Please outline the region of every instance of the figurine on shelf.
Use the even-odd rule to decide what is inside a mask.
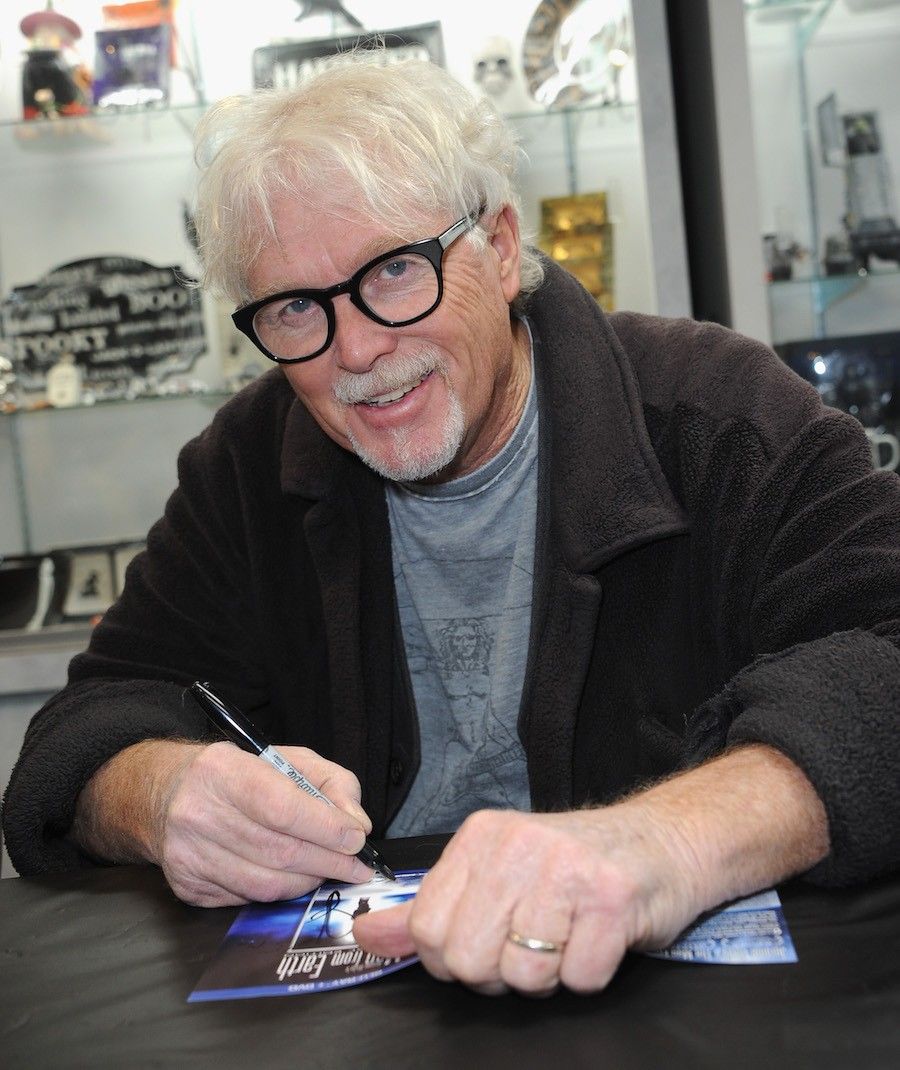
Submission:
[[[295,41],[299,39],[314,39],[356,35],[363,33],[363,23],[338,0],[295,0],[300,10],[296,14],[288,12],[286,21],[282,24],[280,18],[277,24],[272,26],[271,40],[279,42]]]
[[[900,265],[900,228],[887,156],[883,146],[878,113],[873,110],[840,114],[835,93],[831,94],[817,105],[818,121],[823,165],[843,169],[845,210],[842,231],[826,237],[823,267],[827,275],[868,273],[873,258]]]
[[[492,37],[487,40],[479,53],[475,55],[474,70],[474,80],[482,92],[493,99],[505,94],[514,78],[512,46],[506,38]]]
[[[531,111],[533,106],[514,56],[512,43],[506,38],[494,36],[487,39],[473,57],[473,82],[478,91],[493,102],[502,114]]]
[[[81,30],[77,23],[54,10],[51,0],[44,10],[28,14],[20,21],[20,30],[30,43],[22,73],[23,118],[27,120],[52,119],[63,116],[88,114],[88,106],[90,78],[82,64],[70,62],[66,55],[81,36]]]
[[[766,270],[766,281],[770,283],[788,281],[796,277],[802,277],[803,271],[797,272],[797,266],[807,261],[809,251],[798,243],[789,232],[782,231],[763,234],[764,259]]]
[[[70,353],[63,353],[60,357],[59,361],[48,370],[46,378],[46,399],[48,404],[55,408],[74,407],[82,402],[82,371],[75,361],[75,356]]]
[[[13,412],[17,406],[15,390],[16,375],[13,363],[0,352],[0,413]]]
[[[344,7],[340,0],[297,0],[302,10],[296,17],[295,21],[299,22],[307,18],[322,15],[328,15],[332,20],[341,19],[353,29],[363,29],[363,24],[359,19]]]

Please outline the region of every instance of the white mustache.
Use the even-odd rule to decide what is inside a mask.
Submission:
[[[425,347],[415,353],[392,358],[389,364],[379,359],[370,371],[361,373],[341,372],[331,388],[336,400],[344,404],[352,405],[395,391],[421,380],[434,371],[444,374],[447,367],[440,353],[434,347]]]

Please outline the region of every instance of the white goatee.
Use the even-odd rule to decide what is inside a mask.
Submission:
[[[379,361],[371,371],[358,374],[343,372],[333,386],[333,394],[339,402],[350,405],[373,400],[398,391],[412,389],[430,374],[442,375],[448,392],[449,408],[439,433],[426,442],[415,441],[416,435],[411,429],[398,428],[388,431],[393,447],[391,460],[360,442],[348,425],[346,432],[355,453],[371,468],[387,479],[400,482],[415,482],[437,474],[455,458],[461,446],[465,430],[463,413],[458,397],[450,387],[446,364],[438,351],[432,347],[424,347],[416,353],[394,358],[389,362]]]

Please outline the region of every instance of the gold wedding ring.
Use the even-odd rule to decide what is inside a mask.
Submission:
[[[507,939],[514,944],[528,950],[536,951],[544,953],[552,953],[561,952],[566,945],[563,943],[558,943],[525,936],[514,930],[510,930]]]

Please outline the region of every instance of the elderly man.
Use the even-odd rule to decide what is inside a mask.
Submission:
[[[517,150],[498,117],[429,65],[379,66],[376,59],[324,73],[300,88],[221,103],[201,126],[198,225],[207,283],[235,299],[235,322],[277,366],[233,399],[181,454],[178,489],[64,689],[35,718],[5,801],[8,848],[24,873],[100,861],[155,861],[184,900],[211,905],[297,896],[327,877],[363,881],[371,872],[355,857],[367,833],[392,836],[458,830],[412,905],[359,918],[358,940],[382,955],[416,950],[431,973],[490,992],[601,989],[629,947],[663,946],[704,909],[799,873],[829,885],[863,880],[898,863],[900,488],[896,476],[873,470],[863,429],[830,409],[764,347],[712,325],[618,313],[607,319],[575,281],[522,243],[513,177]],[[338,805],[329,809],[252,756],[212,738],[184,685],[211,679]]]

